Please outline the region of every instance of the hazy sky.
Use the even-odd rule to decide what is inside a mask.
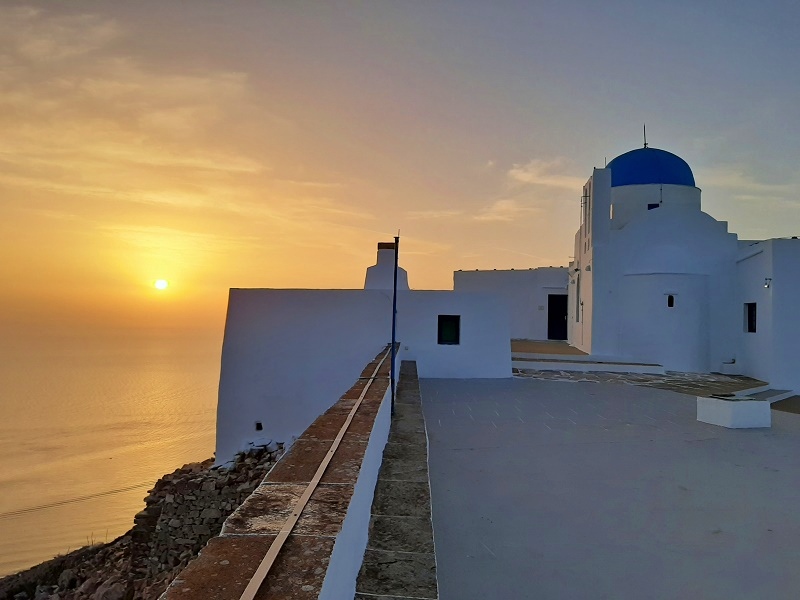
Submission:
[[[127,2],[0,3],[0,323],[31,329],[74,327],[221,327],[229,287],[362,287],[365,268],[374,262],[376,244],[402,230],[402,260],[414,288],[450,288],[453,269],[516,268],[567,264],[578,222],[580,189],[593,168],[640,144],[645,121],[650,145],[680,154],[692,167],[707,211],[746,239],[800,234],[798,123],[800,119],[800,8],[796,2],[692,1],[391,1],[351,2],[162,0]],[[160,277],[172,285],[162,293],[151,286]]]

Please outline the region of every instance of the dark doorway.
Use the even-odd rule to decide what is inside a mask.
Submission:
[[[549,340],[567,340],[567,334],[568,294],[548,294],[548,332],[547,336]]]

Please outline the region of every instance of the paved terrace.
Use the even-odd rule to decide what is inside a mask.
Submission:
[[[439,593],[442,600],[501,599],[641,599],[645,598],[796,599],[800,593],[800,414],[772,411],[773,427],[765,430],[730,430],[697,422],[695,397],[657,388],[655,384],[685,392],[726,391],[751,387],[751,382],[723,377],[699,378],[668,373],[667,378],[594,374],[541,373],[505,380],[421,380],[420,387],[429,441],[429,465]]]

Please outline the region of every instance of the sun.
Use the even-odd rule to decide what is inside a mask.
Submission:
[[[165,290],[169,286],[169,282],[166,280],[162,279],[158,279],[153,284],[156,289],[161,290]]]

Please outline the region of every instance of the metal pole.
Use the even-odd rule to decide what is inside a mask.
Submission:
[[[399,244],[399,235],[394,237],[395,243],[394,270],[393,293],[392,327],[391,342],[391,362],[390,366],[391,388],[391,414],[394,415],[395,398],[396,392],[395,385],[396,363],[396,328],[397,306],[397,288],[398,266]]]

